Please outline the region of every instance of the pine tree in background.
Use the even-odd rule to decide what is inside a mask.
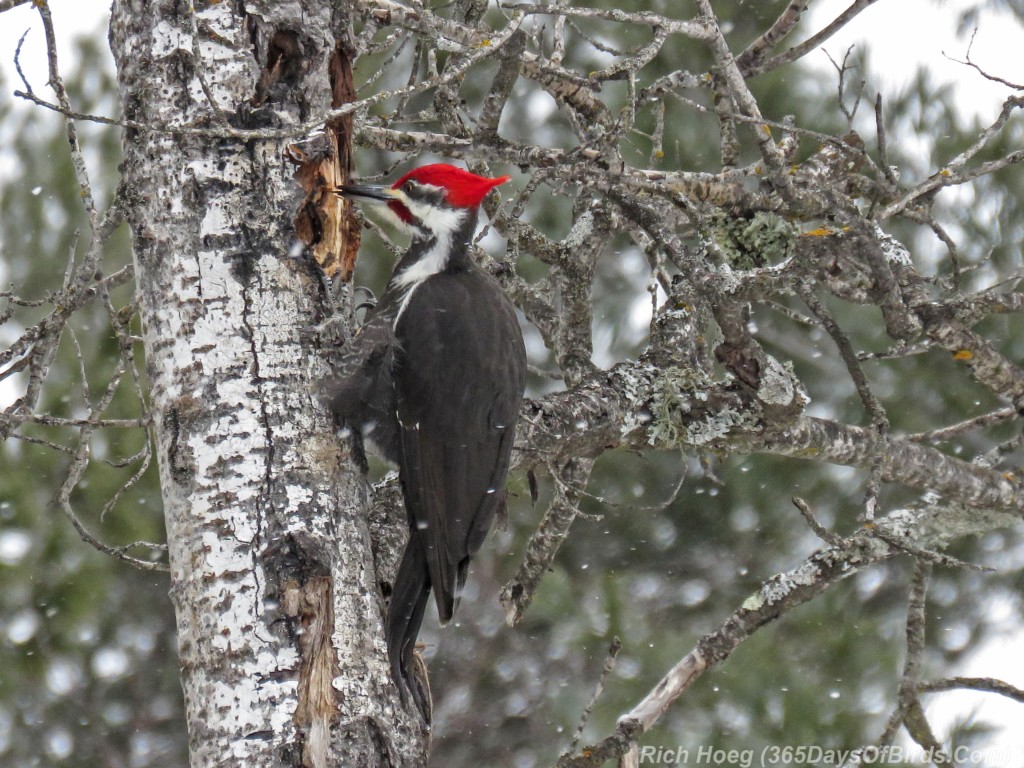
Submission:
[[[872,107],[884,84],[861,81],[870,52],[854,51],[839,78],[802,60],[745,79],[794,186],[773,182],[755,122],[720,114],[736,108],[736,84],[702,77],[722,70],[712,42],[673,33],[647,62],[644,48],[666,28],[609,16],[524,15],[525,37],[505,34],[516,15],[472,2],[436,3],[418,19],[375,0],[353,1],[358,99],[410,86],[419,90],[368,106],[355,120],[355,174],[364,179],[438,158],[463,158],[472,170],[516,174],[516,192],[489,209],[484,261],[523,309],[532,370],[525,433],[511,482],[508,526],[492,536],[475,565],[455,626],[439,631],[430,612],[422,632],[434,703],[430,760],[439,765],[552,766],[568,748],[616,637],[622,649],[577,743],[609,746],[621,716],[775,574],[790,572],[829,547],[790,501],[795,497],[835,537],[861,535],[867,496],[881,520],[895,510],[928,510],[927,483],[881,482],[880,466],[860,457],[853,468],[778,446],[665,435],[693,416],[694,403],[678,393],[711,391],[720,411],[763,380],[768,359],[781,361],[810,396],[809,415],[866,429],[864,456],[892,436],[1012,477],[1019,455],[1014,381],[1024,353],[1016,291],[1023,226],[1019,156],[1022,132],[1018,103],[965,166],[954,165],[998,116],[963,117],[948,87],[923,74],[906,92],[881,94],[887,153],[881,157]],[[185,765],[188,751],[167,574],[137,569],[84,543],[63,508],[109,548],[164,540],[161,494],[149,433],[170,423],[131,428],[148,409],[148,385],[134,283],[125,278],[100,297],[77,309],[66,326],[34,411],[52,419],[1,423],[0,529],[0,761],[16,765]],[[907,719],[904,736],[927,746],[929,732],[907,711],[907,682],[937,680],[990,638],[1020,623],[1021,534],[981,501],[970,513],[982,536],[954,536],[940,555],[883,541],[893,552],[755,632],[694,683],[638,742],[666,750],[812,744],[850,750],[887,738]],[[2,277],[14,293],[0,296],[3,349],[52,311],[69,252],[87,258],[88,230],[62,119],[48,111],[15,112],[2,100],[0,126],[8,169],[2,191]],[[327,64],[301,58],[323,41],[274,35],[256,2],[251,101],[194,120],[201,133],[178,139],[190,152],[231,155],[241,146],[283,179],[270,147],[298,142],[299,136],[233,139],[211,134],[295,128],[274,111]],[[938,183],[881,226],[907,248],[922,279],[885,292],[855,239],[836,241],[850,224],[827,206],[812,216],[802,193],[847,195],[867,217],[933,177]],[[75,111],[138,120],[117,104],[118,87],[99,32],[83,40],[62,71]],[[624,378],[604,377],[598,370],[633,364],[658,334],[687,346],[662,345],[645,414],[657,423],[640,442],[628,437]],[[501,591],[505,584],[525,585],[520,566],[539,523],[561,509],[576,518],[526,608]],[[77,123],[100,212],[114,199],[123,129]],[[796,3],[713,3],[729,48],[739,56]],[[385,590],[399,547],[382,533],[403,520],[396,485],[374,464],[373,552]],[[738,191],[773,201],[757,213],[682,184],[666,193],[665,173],[721,172],[735,167]],[[380,291],[397,246],[370,220],[353,281]],[[713,260],[717,291],[731,279],[755,298],[749,309],[703,305],[683,268]],[[62,504],[55,504],[80,445],[83,421],[118,374],[104,418],[125,423],[87,433],[91,461]],[[222,93],[213,61],[194,68],[186,45],[174,53],[195,104]],[[591,8],[692,20],[707,3],[592,2]],[[895,338],[902,317],[927,317],[922,300],[962,299],[958,315]],[[108,278],[132,263],[129,227],[121,226],[103,243],[102,272]],[[253,252],[277,253],[315,304],[320,282],[288,255],[292,244],[255,242]],[[930,735],[944,746],[999,744],[981,722]],[[267,183],[267,209],[290,222],[301,197],[300,187]],[[282,766],[311,761],[309,730],[296,715],[299,751],[281,756]],[[747,68],[754,69],[818,30],[801,26]],[[908,627],[924,627],[919,669],[905,668]],[[839,145],[852,128],[868,153],[854,173],[827,164],[857,157],[856,143]],[[793,253],[831,268],[772,275]],[[200,38],[212,41],[215,4],[197,4]],[[622,194],[622,170],[644,169],[650,186]],[[167,562],[158,545],[119,552],[146,562]],[[941,185],[987,163],[998,167],[953,190]],[[139,380],[119,371],[127,338],[136,357]],[[195,176],[183,180],[190,195],[218,195]],[[725,392],[691,372],[700,366],[734,388]],[[1008,363],[994,374],[978,367],[989,352]],[[957,350],[947,335],[954,321],[967,327]],[[851,356],[866,376],[868,395],[851,377]],[[548,80],[529,69],[558,55]],[[612,451],[586,442],[594,434],[616,438]],[[975,429],[936,430],[976,417]],[[873,397],[885,412],[884,430],[869,406]],[[992,573],[955,567],[960,560],[992,568]],[[848,340],[851,355],[837,353],[836,338]],[[898,188],[883,173],[889,166],[899,170]],[[925,612],[913,599],[928,585]],[[580,436],[545,433],[554,424]],[[661,311],[651,325],[652,291]],[[607,409],[573,411],[596,401]]]

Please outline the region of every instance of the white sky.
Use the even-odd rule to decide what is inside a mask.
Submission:
[[[995,116],[1008,93],[1007,88],[990,82],[968,68],[947,58],[965,60],[972,29],[957,35],[957,22],[960,12],[980,4],[977,0],[881,0],[862,13],[823,46],[838,61],[849,45],[856,45],[858,51],[870,47],[869,88],[883,92],[883,96],[894,93],[906,85],[919,66],[927,66],[936,82],[957,83],[957,96],[965,110]],[[1024,69],[1020,50],[1024,42],[1024,30],[1010,12],[987,10],[981,14],[971,54],[972,60],[991,74],[1019,83],[1024,82]],[[810,28],[822,28],[850,4],[850,0],[820,0],[811,3]],[[823,53],[811,54],[823,61],[823,66],[831,67]]]
[[[824,46],[837,61],[851,44],[872,50],[867,74],[869,93],[880,91],[885,99],[906,86],[921,65],[927,67],[936,81],[956,83],[957,100],[964,111],[979,114],[986,120],[994,118],[1009,92],[1006,87],[988,82],[972,70],[947,58],[965,59],[971,31],[957,35],[958,12],[978,4],[973,0],[882,0],[862,13]],[[1004,724],[1003,730],[990,744],[1009,750],[1007,762],[990,760],[988,764],[997,768],[1024,765],[1024,734],[1019,726],[1023,713],[1022,706],[992,694],[948,694],[929,697],[928,714],[942,739],[954,720],[974,713],[981,719]],[[6,87],[0,98],[11,101],[10,91],[22,87],[11,62],[18,39],[26,29],[31,29],[22,52],[22,66],[38,93],[51,97],[46,83],[46,63],[42,31],[37,11],[30,4],[0,15],[0,70],[4,72]],[[1024,83],[1024,29],[1010,13],[985,10],[981,16],[971,55],[973,60],[987,71],[1017,83]],[[1024,632],[1018,631],[975,651],[958,674],[999,677],[1024,688]],[[109,16],[110,0],[49,0],[57,31],[63,69],[73,66],[69,42],[73,35],[97,31]],[[851,0],[818,0],[811,4],[808,29],[819,29],[847,7]],[[809,60],[825,69],[832,68],[822,52],[811,53]],[[22,101],[18,108],[31,108]]]
[[[16,73],[13,60],[19,37],[29,29],[21,54],[22,67],[36,91],[49,97],[50,93],[46,87],[47,75],[47,64],[42,26],[38,11],[29,3],[0,14],[0,66],[4,75],[6,87],[0,98],[11,99],[10,92],[15,89],[24,90]],[[58,42],[58,51],[63,68],[74,63],[70,61],[71,52],[70,41],[75,36],[97,30],[109,19],[111,0],[48,0]]]

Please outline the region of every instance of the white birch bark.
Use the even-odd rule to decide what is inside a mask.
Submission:
[[[301,196],[283,156],[283,143],[126,130],[124,181],[135,245],[135,261],[155,422],[193,767],[236,766],[421,765],[427,742],[420,724],[402,711],[385,662],[381,602],[367,528],[365,485],[314,393],[325,368],[303,331],[321,318],[321,290],[309,267],[292,257],[299,252],[291,222]],[[116,0],[110,37],[118,65],[125,118],[154,126],[288,126],[330,107],[328,63],[335,44],[330,1],[209,3],[151,2]],[[250,104],[265,68],[266,42],[278,30],[287,30],[301,46],[288,80],[260,104]]]

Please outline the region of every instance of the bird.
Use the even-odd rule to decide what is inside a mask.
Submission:
[[[430,719],[429,694],[413,673],[413,651],[432,589],[441,625],[452,620],[470,565],[506,500],[505,485],[526,378],[526,350],[515,308],[496,279],[475,264],[471,248],[481,202],[492,189],[510,180],[509,176],[487,178],[442,162],[412,169],[389,186],[345,184],[336,188],[337,194],[356,201],[382,204],[387,216],[410,235],[410,246],[397,263],[381,297],[369,313],[338,368],[329,397],[335,419],[357,430],[388,460],[397,464],[406,510],[409,536],[394,582],[384,624],[390,670],[405,706],[409,690],[427,723]]]

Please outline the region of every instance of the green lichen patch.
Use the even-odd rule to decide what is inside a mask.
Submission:
[[[791,256],[799,233],[797,228],[779,215],[769,212],[758,212],[749,217],[738,217],[717,209],[710,215],[708,233],[723,258],[734,269],[747,270],[783,262]]]

